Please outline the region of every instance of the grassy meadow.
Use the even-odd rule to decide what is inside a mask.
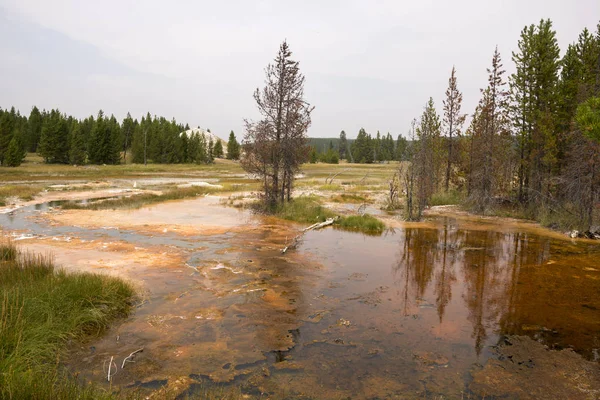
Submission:
[[[128,283],[117,278],[87,273],[68,273],[55,267],[50,257],[20,252],[11,242],[0,243],[0,399],[106,399],[113,398],[112,394],[91,386],[82,386],[61,367],[61,358],[70,342],[88,339],[101,335],[112,322],[129,314],[135,289]]]

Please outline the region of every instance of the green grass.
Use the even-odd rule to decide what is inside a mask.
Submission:
[[[42,186],[32,185],[18,185],[0,185],[0,206],[5,206],[7,203],[7,198],[12,197],[16,197],[26,201],[32,200],[34,196],[43,190]]]
[[[364,203],[370,203],[371,201],[367,198],[363,196],[355,194],[350,194],[342,193],[331,198],[330,201],[340,203],[353,203],[357,204]]]
[[[324,221],[328,218],[332,218],[336,216],[334,212],[321,205],[319,198],[315,196],[301,196],[278,207],[274,214],[278,217],[284,219],[301,223],[307,223],[311,224]],[[334,226],[340,229],[350,231],[377,235],[382,233],[385,228],[385,224],[381,221],[373,216],[367,215],[361,216],[356,215],[352,216],[342,216],[336,221]]]
[[[111,209],[136,209],[153,204],[173,200],[179,200],[196,197],[202,195],[219,191],[222,189],[204,187],[191,187],[171,189],[159,195],[157,194],[147,193],[116,198],[100,200],[86,203],[67,202],[62,205],[62,209],[104,210]]]
[[[336,226],[343,230],[354,231],[375,235],[380,235],[385,229],[385,224],[378,219],[370,215],[366,214],[361,216],[360,215],[356,215],[344,217],[339,220]]]
[[[329,218],[333,218],[336,214],[320,204],[320,202],[316,196],[302,196],[292,200],[291,202],[287,202],[280,206],[275,210],[274,214],[283,219],[303,223],[311,223],[322,222]]]
[[[60,164],[44,164],[42,158],[30,152],[21,166],[13,168],[0,168],[0,181],[27,180],[25,181],[48,180],[58,181],[62,180],[85,179],[91,180],[117,178],[146,178],[150,176],[155,177],[187,176],[194,179],[204,177],[216,178],[244,173],[239,163],[227,160],[217,159],[214,164],[207,165],[185,164],[150,164],[92,165],[76,166]]]
[[[91,386],[82,386],[69,376],[59,364],[69,342],[82,340],[102,334],[115,319],[129,315],[134,290],[131,285],[117,278],[87,273],[67,273],[54,267],[52,260],[48,257],[20,253],[11,243],[1,245],[2,253],[6,255],[0,263],[0,399],[95,399],[112,398],[111,394]]]
[[[12,262],[16,260],[17,258],[18,253],[16,248],[12,242],[7,242],[5,243],[0,243],[0,262]]]
[[[430,206],[451,205],[456,205],[461,204],[464,200],[463,194],[458,191],[454,190],[450,190],[447,192],[441,192],[434,194],[431,198],[430,202]]]

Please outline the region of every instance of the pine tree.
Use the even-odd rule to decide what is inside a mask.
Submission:
[[[311,123],[311,113],[314,108],[304,99],[304,77],[299,68],[299,62],[292,59],[292,53],[286,41],[281,44],[273,64],[269,64],[266,69],[265,87],[255,90],[254,97],[262,120],[255,122],[247,121],[246,126],[246,134],[244,140],[244,157],[241,164],[247,172],[258,175],[262,178],[264,205],[270,208],[291,200],[294,177],[308,157],[307,130]]]
[[[24,141],[25,146],[28,152],[36,152],[38,144],[40,139],[43,122],[43,117],[38,108],[34,106],[31,111],[28,120],[27,128]]]
[[[229,137],[229,139],[227,145],[227,159],[234,160],[238,160],[240,156],[240,145],[236,139],[236,137],[233,131],[231,131]]]
[[[122,125],[123,141],[123,147],[122,145],[124,165],[127,163],[127,150],[131,148],[132,144],[133,136],[135,130],[136,122],[132,118],[130,113],[128,112],[126,117],[123,121]]]
[[[405,161],[409,159],[407,154],[408,146],[408,141],[403,136],[399,134],[396,143],[395,151],[394,152],[396,161]]]
[[[120,135],[120,127],[114,115],[110,119],[105,116],[102,110],[99,110],[98,116],[92,129],[89,150],[89,161],[96,164],[118,164],[120,160],[120,150],[121,146]]]
[[[0,110],[0,165],[4,165],[5,156],[8,149],[10,143],[13,137],[14,121],[12,117],[10,112]]]
[[[448,192],[453,166],[456,162],[455,145],[455,136],[459,136],[463,124],[466,116],[461,114],[462,94],[457,87],[456,71],[454,65],[449,80],[448,87],[446,91],[446,98],[443,102],[444,114],[443,122],[445,130],[447,146],[445,180],[444,186],[445,192]]]
[[[510,78],[512,103],[511,111],[513,124],[517,131],[519,162],[518,176],[519,184],[518,197],[521,202],[530,199],[530,194],[534,194],[537,199],[544,199],[538,195],[548,190],[551,177],[558,167],[562,140],[559,134],[560,119],[558,90],[559,56],[559,50],[555,34],[550,20],[541,20],[538,26],[530,25],[522,30],[519,42],[519,51],[512,54],[517,70]]]
[[[594,140],[600,143],[600,97],[592,97],[588,99],[577,108],[575,119],[578,127],[581,132],[590,139]]]
[[[58,110],[52,109],[48,117],[44,118],[40,140],[38,147],[38,153],[49,163],[63,163],[65,164],[69,162],[69,132],[67,120]]]
[[[84,136],[82,130],[81,126],[78,122],[74,122],[71,129],[70,136],[70,145],[69,160],[71,164],[76,165],[81,165],[85,163],[86,159],[86,145]]]
[[[217,139],[216,143],[215,143],[213,151],[215,159],[216,158],[223,158],[223,147],[221,141],[222,140]]]
[[[207,149],[207,163],[213,163],[214,161],[214,143],[211,135],[209,138]]]
[[[20,165],[24,159],[26,154],[20,141],[19,134],[14,134],[10,142],[5,155],[5,159],[3,165],[10,167],[16,167]]]
[[[508,135],[509,128],[508,103],[508,93],[505,88],[506,84],[503,77],[505,73],[502,63],[500,54],[496,46],[492,61],[492,67],[488,71],[488,87],[482,90],[482,96],[473,121],[473,128],[471,146],[471,164],[469,180],[470,197],[475,210],[482,213],[487,211],[492,204],[493,198],[497,193],[498,188],[502,186],[501,177],[507,160],[506,149],[510,149],[510,145],[504,142]]]
[[[579,94],[579,102],[583,102],[588,98],[594,95],[598,77],[598,60],[600,56],[600,45],[595,37],[591,34],[586,27],[578,37],[578,41],[575,46],[576,51],[581,67]]]
[[[371,145],[369,137],[364,129],[365,128],[361,128],[358,134],[356,140],[352,144],[351,149],[354,162],[361,163],[370,163],[373,161],[373,157]]]
[[[205,164],[209,162],[208,152],[206,138],[204,134],[198,134],[198,143],[197,150],[196,163],[201,164]]]
[[[429,204],[431,197],[437,189],[439,178],[440,167],[439,146],[440,139],[441,123],[431,96],[429,100],[426,104],[418,126],[416,130],[418,141],[414,155],[413,161],[415,170],[415,175],[418,182],[417,188],[417,203],[419,211],[419,215]]]
[[[348,154],[348,145],[345,131],[343,129],[340,133],[339,140],[339,145],[338,143],[339,148],[338,150],[340,159],[346,159]]]

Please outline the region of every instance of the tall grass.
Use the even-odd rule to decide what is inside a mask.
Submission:
[[[343,193],[338,195],[331,197],[330,201],[338,203],[352,203],[356,204],[365,203],[371,203],[372,201],[368,199],[369,198],[357,194],[349,193]]]
[[[41,186],[31,185],[0,185],[0,206],[5,206],[7,203],[7,198],[12,197],[16,197],[26,201],[32,200],[35,195],[42,191],[43,188]]]
[[[320,204],[320,202],[316,196],[301,196],[279,206],[277,208],[274,212],[279,218],[302,223],[311,223],[322,222],[329,218],[333,218],[336,214]]]
[[[385,229],[385,225],[382,221],[370,215],[366,214],[364,215],[354,215],[341,218],[338,222],[338,227],[345,230],[352,231],[356,231],[361,232],[372,235],[380,235]]]
[[[11,254],[0,261],[0,399],[85,399],[110,398],[110,394],[93,387],[83,387],[69,378],[59,363],[68,342],[100,335],[116,318],[127,316],[134,291],[130,284],[116,278],[88,273],[69,273],[55,268],[50,257],[21,253],[12,243],[0,245],[3,254]]]
[[[301,223],[310,223],[323,222],[328,218],[332,218],[336,216],[334,212],[321,205],[319,198],[315,196],[301,196],[283,204],[277,207],[273,213],[280,218]],[[335,226],[343,230],[367,233],[368,234],[381,234],[385,228],[385,224],[375,217],[368,215],[359,216],[354,214],[353,216],[342,216],[335,222]]]
[[[456,205],[461,204],[464,200],[464,194],[456,190],[450,190],[447,192],[439,192],[432,195],[430,202],[430,206],[451,205]]]

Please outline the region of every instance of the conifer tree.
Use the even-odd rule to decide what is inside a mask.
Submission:
[[[122,125],[123,141],[123,147],[122,145],[124,165],[127,163],[127,150],[131,148],[132,144],[133,136],[135,130],[135,126],[137,121],[134,122],[133,118],[132,118],[130,113],[128,112],[126,117],[123,121]]]
[[[530,199],[532,194],[538,199],[543,199],[542,192],[547,190],[549,181],[558,164],[561,142],[558,132],[559,121],[558,96],[559,49],[554,31],[550,20],[541,20],[538,26],[531,25],[523,29],[518,45],[520,50],[512,55],[516,66],[516,72],[510,77],[512,104],[512,122],[516,129],[519,161],[518,176],[519,183],[518,196],[520,202]]]
[[[373,153],[369,137],[364,129],[365,128],[361,128],[358,134],[356,140],[352,144],[351,149],[354,162],[361,163],[373,163]]]
[[[257,89],[253,95],[262,118],[261,121],[254,123],[247,120],[242,165],[246,171],[256,174],[262,178],[265,205],[270,208],[291,200],[294,178],[303,163],[307,161],[308,155],[307,137],[306,132],[311,123],[311,113],[314,108],[304,99],[304,76],[300,71],[299,62],[292,59],[292,51],[285,40],[281,45],[273,64],[267,65],[265,84],[262,90]]]
[[[231,131],[229,137],[229,139],[227,145],[227,159],[234,160],[238,160],[240,156],[240,145],[236,139],[236,137],[233,131]]]
[[[416,129],[416,136],[418,140],[413,158],[413,162],[415,170],[415,176],[418,182],[416,195],[418,208],[420,217],[422,212],[429,204],[431,197],[437,189],[440,169],[439,144],[440,139],[441,123],[431,96],[429,100],[426,104],[418,126]]]
[[[407,153],[408,145],[408,141],[403,136],[399,134],[396,142],[395,153],[394,151],[396,161],[405,161],[409,159]]]
[[[53,109],[48,116],[44,120],[40,140],[38,147],[38,153],[49,163],[69,163],[69,132],[67,120],[57,109]]]
[[[196,163],[201,164],[205,164],[209,162],[208,154],[207,149],[207,145],[206,138],[204,134],[199,134],[198,137],[198,142],[197,150]]]
[[[214,161],[214,143],[211,135],[209,138],[207,149],[207,163],[213,163]]]
[[[0,165],[4,165],[4,161],[8,147],[12,139],[13,135],[14,122],[10,112],[6,111],[2,111],[0,108]]]
[[[3,164],[9,167],[16,167],[20,165],[24,159],[26,154],[21,143],[20,136],[19,134],[14,134],[10,142],[6,152],[5,157]]]
[[[213,153],[214,157],[217,158],[223,158],[223,147],[221,142],[218,138],[214,146]]]
[[[453,166],[456,162],[455,143],[455,136],[459,136],[462,125],[465,119],[465,115],[461,114],[462,94],[457,87],[456,71],[454,65],[449,80],[448,87],[446,91],[446,98],[443,102],[444,113],[443,122],[445,128],[446,140],[447,143],[445,181],[444,186],[445,192],[448,192]]]
[[[345,131],[343,130],[340,132],[338,148],[339,156],[340,159],[346,159],[347,157],[348,149],[348,145]]]
[[[469,180],[470,184],[470,198],[476,211],[483,213],[487,211],[492,204],[498,185],[500,171],[504,171],[504,162],[508,159],[504,152],[511,147],[502,141],[508,136],[508,94],[504,77],[505,72],[497,46],[492,59],[492,67],[488,69],[488,87],[482,90],[482,96],[474,118],[471,148],[471,164]]]
[[[71,164],[76,165],[81,165],[85,163],[86,159],[86,145],[81,126],[78,122],[74,122],[70,134],[70,145],[69,160]]]
[[[24,144],[28,152],[36,152],[38,144],[40,139],[43,121],[43,117],[38,108],[34,106],[31,111],[28,119],[27,128],[24,140]]]

